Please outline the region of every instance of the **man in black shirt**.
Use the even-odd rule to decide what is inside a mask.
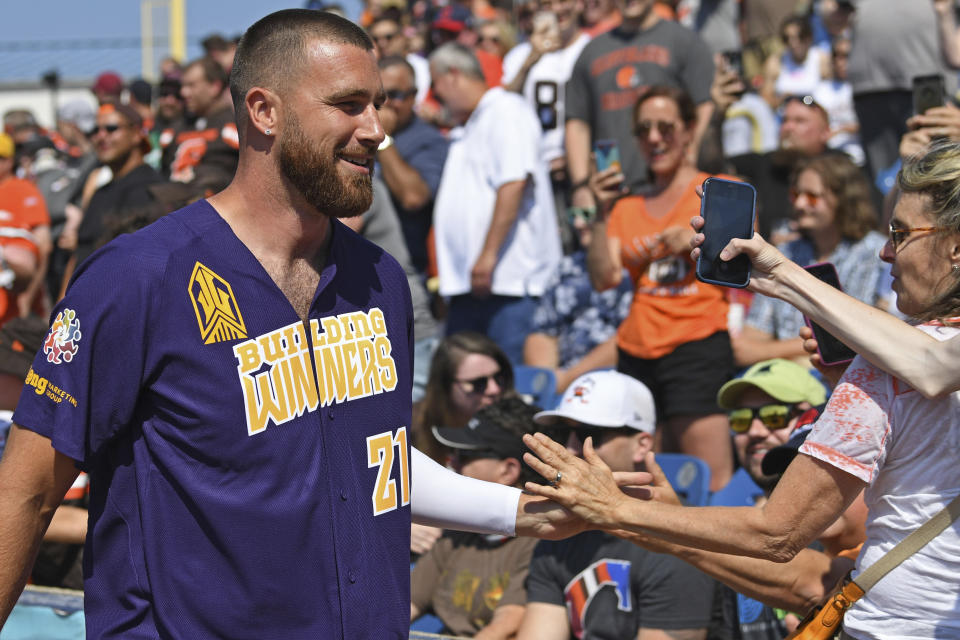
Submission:
[[[92,136],[97,156],[102,166],[91,174],[89,188],[98,185],[84,211],[82,219],[76,232],[77,242],[73,258],[64,278],[68,281],[74,271],[100,244],[105,232],[104,219],[112,213],[125,211],[153,203],[155,199],[147,187],[163,181],[161,176],[152,168],[144,163],[144,156],[150,149],[148,134],[144,129],[142,118],[134,109],[126,105],[104,104],[97,114],[97,123]]]

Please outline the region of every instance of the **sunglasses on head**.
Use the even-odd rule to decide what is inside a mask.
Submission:
[[[411,88],[406,90],[398,89],[393,89],[385,91],[385,95],[387,99],[400,101],[405,99],[416,93],[416,89]]]
[[[730,427],[733,432],[740,434],[745,433],[749,430],[754,419],[758,419],[770,430],[777,430],[786,427],[793,414],[796,405],[792,403],[775,403],[756,407],[744,407],[731,410],[728,414]]]
[[[481,394],[486,393],[491,380],[495,381],[498,387],[503,389],[506,383],[506,376],[502,371],[491,375],[478,377],[464,380],[455,380],[460,383],[468,394]]]
[[[642,120],[636,124],[634,132],[636,136],[644,139],[648,137],[651,131],[655,128],[658,132],[661,138],[671,138],[675,132],[676,126],[675,122]]]

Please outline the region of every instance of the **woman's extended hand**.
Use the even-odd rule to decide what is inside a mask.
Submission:
[[[776,277],[777,268],[790,261],[775,247],[763,239],[758,233],[754,232],[751,239],[733,238],[720,253],[721,260],[728,261],[741,254],[747,255],[750,259],[752,270],[751,277],[748,289],[755,292],[772,297],[780,297]],[[691,251],[691,257],[695,262],[700,256],[700,247],[703,243],[705,238],[704,234],[700,232],[704,224],[704,219],[700,216],[696,216],[691,219],[691,225],[696,233],[690,241]]]
[[[612,471],[597,455],[592,445],[592,439],[588,437],[583,446],[584,459],[578,458],[563,446],[541,433],[524,435],[524,443],[534,452],[524,454],[525,461],[552,484],[544,485],[528,482],[525,487],[528,492],[551,499],[567,508],[595,528],[608,529],[618,528],[617,512],[624,501],[632,499],[620,489]],[[556,482],[558,471],[561,475],[560,481]]]

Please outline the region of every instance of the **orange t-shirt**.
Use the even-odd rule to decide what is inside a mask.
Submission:
[[[650,217],[645,206],[645,198],[641,196],[626,197],[616,203],[608,221],[607,234],[620,240],[622,262],[635,285],[635,293],[628,316],[618,328],[617,345],[626,352],[638,358],[654,359],[670,354],[678,345],[705,338],[727,328],[727,314],[729,305],[724,288],[699,282],[695,276],[695,266],[688,253],[670,254],[657,239],[657,234],[670,227],[680,226],[689,230],[690,218],[699,212],[700,200],[693,189],[711,175],[700,172],[690,183],[673,209],[661,218]]]
[[[30,230],[38,226],[51,224],[44,197],[32,182],[13,177],[0,181],[0,227]],[[0,288],[0,326],[18,314],[15,295],[11,294],[9,290]],[[28,239],[4,237],[0,236],[0,245],[7,246],[16,245],[28,248],[39,256],[37,246]]]

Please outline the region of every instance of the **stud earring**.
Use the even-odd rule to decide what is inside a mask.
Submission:
[[[951,269],[954,275],[960,275],[960,264],[953,264],[951,268]]]
[[[264,133],[266,134],[264,135],[272,135],[272,133],[271,129],[265,129]]]

